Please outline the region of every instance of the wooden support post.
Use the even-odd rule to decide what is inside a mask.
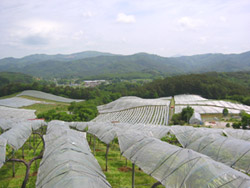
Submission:
[[[12,170],[13,172],[12,177],[15,177],[15,162],[13,160],[12,165]],[[14,155],[14,149],[12,149],[12,158]]]
[[[95,157],[95,147],[96,137],[94,135],[93,148],[93,153]]]
[[[135,186],[135,166],[133,162],[132,164],[132,188],[136,187]]]
[[[29,151],[31,148],[31,137],[29,137]]]
[[[90,134],[90,139],[89,144],[91,147],[92,136]]]
[[[24,144],[22,147],[22,157],[24,160]]]
[[[35,147],[35,134],[33,134],[33,147]]]
[[[108,156],[109,146],[111,145],[107,144],[106,153],[106,169],[104,170],[108,171],[108,163],[107,165],[108,161]]]

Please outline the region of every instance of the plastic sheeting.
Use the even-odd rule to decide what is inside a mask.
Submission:
[[[236,169],[249,173],[250,171],[250,142],[233,138],[230,138],[219,135],[214,134],[213,136],[212,134],[208,136],[204,136],[198,139],[186,147],[192,149],[198,152],[206,155],[217,161],[221,162]]]
[[[231,113],[237,113],[241,111],[242,110],[247,111],[245,112],[250,112],[250,106],[245,105],[241,104],[237,104],[225,101],[219,100],[205,100],[201,101],[176,101],[175,104],[178,105],[182,105],[187,106],[187,105],[191,106],[198,107],[200,106],[205,108],[206,107],[211,107],[209,108],[215,107],[219,107],[219,109],[229,108],[228,109],[230,113],[231,110]]]
[[[71,122],[70,121],[69,126],[81,131],[82,131],[91,123],[85,122]]]
[[[89,133],[96,136],[98,139],[107,144],[109,144],[116,136],[116,129],[112,123],[96,123],[88,127],[88,133]]]
[[[174,97],[175,101],[177,104],[190,101],[204,101],[208,99],[202,97],[198,95],[187,94],[183,94],[181,95],[175,95]]]
[[[231,168],[223,164],[217,162],[208,157],[191,150],[180,148],[154,138],[145,136],[139,133],[130,130],[125,132],[118,132],[118,138],[121,152],[123,156],[130,160],[142,169],[146,173],[150,175],[162,183],[166,187],[170,188],[183,187],[207,187],[211,188],[224,187],[246,188],[250,187],[250,178],[246,175]]]
[[[209,106],[193,105],[189,105],[191,107],[198,113],[203,114],[221,114],[223,111],[224,107]],[[175,114],[180,113],[181,113],[182,109],[187,107],[188,105],[176,105],[175,108]],[[241,110],[235,109],[228,109],[229,113],[234,114],[239,114]]]
[[[58,126],[69,127],[69,122],[67,122],[59,120],[53,120],[48,123],[49,126],[47,127],[52,128],[54,127],[52,126]]]
[[[35,120],[29,120],[28,123],[30,123],[32,127],[32,131],[33,129],[34,131],[39,129],[40,128],[44,126],[47,126],[47,122],[43,121],[45,120],[33,119]]]
[[[36,118],[35,111],[36,110],[19,109],[12,108],[0,106],[0,118],[3,119],[18,121],[24,121],[22,120],[32,119]]]
[[[18,124],[20,125],[16,126],[5,132],[1,135],[0,136],[6,139],[7,140],[7,144],[11,146],[15,150],[17,150],[23,146],[23,145],[30,136],[32,132],[32,129],[31,124],[27,123],[22,123],[24,124]]]
[[[168,124],[169,106],[170,105],[152,105],[148,106],[144,106],[133,108],[128,109],[114,112],[106,113],[101,114],[94,119],[93,121],[100,122],[116,122],[127,123],[136,124],[140,123],[147,124],[162,125],[166,125]]]
[[[188,146],[188,145],[201,137],[205,136],[203,135],[216,134],[221,134],[223,133],[223,129],[219,129],[203,128],[195,128],[191,126],[171,126],[170,131],[173,135],[174,134],[180,143],[184,148]]]
[[[17,108],[25,106],[29,106],[37,103],[42,103],[41,101],[37,101],[23,98],[19,97],[11,97],[13,98],[0,99],[0,104],[1,106],[5,106]]]
[[[17,121],[5,119],[0,119],[0,128],[5,131],[6,130],[11,128],[17,125]]]
[[[190,124],[198,124],[199,125],[203,123],[202,120],[201,115],[199,113],[195,112],[194,112],[189,121]]]
[[[107,144],[114,140],[113,139],[117,137],[116,131],[120,129],[125,131],[127,130],[131,130],[140,131],[142,134],[160,139],[167,135],[170,130],[170,128],[165,126],[156,126],[140,124],[117,123],[114,124],[110,123],[109,123],[95,123],[88,127],[88,133],[89,133],[96,136],[98,139]]]
[[[115,126],[125,130],[131,130],[131,129],[140,131],[145,135],[151,136],[156,138],[160,139],[166,136],[170,130],[170,127],[166,126],[157,126],[141,124],[133,124],[117,123],[119,124],[115,124]]]
[[[195,128],[187,126],[171,126],[171,133],[173,133],[184,148],[188,148],[198,152],[206,155],[217,161],[221,162],[236,169],[241,170],[247,173],[250,173],[250,143],[246,141],[233,138],[229,138],[221,135],[224,129]]]
[[[44,137],[45,141],[45,150],[44,155],[39,167],[37,179],[36,183],[36,187],[41,188],[51,188],[49,187],[58,188],[64,187],[85,188],[92,188],[101,187],[105,188],[111,187],[101,169],[97,161],[91,153],[90,149],[86,140],[84,137],[84,133],[79,132],[74,130],[70,130],[68,126],[61,125],[58,123],[48,125],[47,133]]]
[[[85,100],[80,100],[67,98],[59,96],[58,96],[51,94],[39,91],[33,90],[26,90],[16,96],[28,96],[44,99],[55,101],[68,103],[75,102],[80,102]]]
[[[248,141],[250,142],[250,130],[234,129],[224,129],[224,133],[229,137],[231,137],[243,140]]]
[[[10,129],[16,126],[19,126],[21,124],[30,124],[32,126],[32,130],[36,130],[42,127],[43,126],[47,126],[47,123],[43,120],[36,119],[32,120],[17,121],[13,120],[4,119],[0,119],[0,128],[2,128],[4,130]]]
[[[54,120],[52,121],[51,122],[50,120],[49,125],[55,125],[62,126],[71,127],[76,129],[82,131],[90,125],[93,123],[91,122],[66,122],[58,120]]]
[[[0,169],[2,167],[5,161],[5,158],[6,148],[7,141],[4,137],[3,139],[0,135]]]
[[[124,110],[126,109],[138,107],[145,106],[165,105],[169,106],[170,102],[171,101],[160,99],[143,99],[138,97],[132,96],[128,96],[126,97],[122,97],[110,103],[104,105],[98,106],[98,110],[100,113],[104,113],[113,112]]]

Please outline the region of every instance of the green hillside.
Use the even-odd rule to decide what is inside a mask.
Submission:
[[[21,73],[7,72],[0,72],[0,87],[1,87],[8,84],[15,83],[32,83],[34,80],[32,76]]]
[[[56,55],[52,56],[42,55],[37,55],[29,56],[19,59],[8,58],[8,62],[4,59],[0,60],[0,71],[7,71],[20,72],[38,77],[49,78],[93,78],[98,77],[99,79],[116,76],[116,77],[122,74],[126,79],[126,74],[135,75],[138,73],[146,74],[142,75],[138,74],[138,78],[148,78],[157,75],[165,76],[192,73],[199,73],[216,71],[217,72],[227,72],[246,71],[250,71],[250,52],[239,54],[209,54],[168,58],[150,54],[142,53],[127,56],[107,54],[98,52],[85,52],[74,55]]]

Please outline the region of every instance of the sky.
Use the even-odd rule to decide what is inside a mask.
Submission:
[[[241,53],[250,50],[250,0],[180,0],[176,1],[172,0],[82,0],[0,0],[0,58],[11,57],[21,57],[33,54],[68,54],[91,50],[125,55],[143,52],[152,54],[156,54],[167,57],[172,56],[201,54],[208,53]]]

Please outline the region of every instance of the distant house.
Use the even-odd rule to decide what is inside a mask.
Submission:
[[[101,84],[102,83],[106,83],[106,80],[85,80],[84,83],[85,83],[85,87],[95,87]]]
[[[203,124],[202,119],[200,114],[196,112],[195,111],[189,121],[190,124],[195,124],[199,125]]]

